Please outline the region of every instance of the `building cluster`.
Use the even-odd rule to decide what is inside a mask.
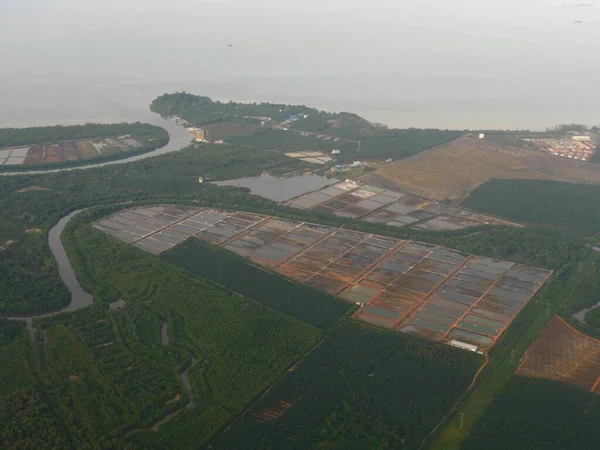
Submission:
[[[349,164],[337,165],[336,165],[330,170],[333,172],[342,172],[354,169],[367,167],[366,163],[362,161],[355,161]]]
[[[526,141],[530,142],[540,149],[548,151],[554,155],[577,160],[585,161],[589,161],[596,151],[596,145],[590,136],[571,136],[567,137],[552,139],[526,139]]]
[[[208,142],[206,138],[205,132],[204,129],[195,127],[188,127],[187,130],[189,132],[193,135],[196,142]]]
[[[305,119],[309,117],[309,115],[307,114],[295,114],[288,116],[289,117],[282,121],[282,125],[285,124],[290,124],[300,119]]]

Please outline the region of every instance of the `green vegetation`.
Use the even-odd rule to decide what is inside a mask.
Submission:
[[[468,230],[440,233],[410,230],[358,222],[322,213],[292,209],[250,194],[242,189],[198,184],[198,175],[208,173],[216,178],[254,174],[260,170],[260,166],[252,164],[252,156],[238,149],[225,146],[203,145],[201,151],[194,147],[174,154],[157,157],[135,163],[64,173],[0,178],[0,208],[5,212],[0,219],[0,242],[15,240],[1,252],[0,273],[34,274],[22,280],[27,296],[20,295],[19,280],[2,277],[0,281],[2,311],[16,313],[49,311],[67,303],[66,293],[59,294],[56,266],[45,240],[46,233],[59,219],[74,210],[97,204],[112,204],[125,202],[188,203],[234,209],[240,209],[266,214],[274,214],[294,220],[310,221],[368,232],[435,243],[471,253],[519,261],[548,268],[559,268],[565,260],[578,261],[586,251],[585,245],[579,238],[543,228],[480,227],[478,231]],[[32,186],[48,189],[25,192],[19,191]],[[43,231],[39,234],[24,232],[34,227]],[[47,279],[58,288],[49,291]]]
[[[386,449],[417,448],[422,440],[454,404],[471,381],[482,360],[475,355],[435,343],[411,338],[394,332],[376,329],[353,323],[347,323],[332,334],[286,375],[242,417],[212,443],[212,449],[239,449],[243,448],[280,449],[332,448],[357,449],[379,448]]]
[[[359,159],[384,159],[391,158],[398,159],[407,157],[429,148],[448,142],[462,135],[462,131],[454,131],[434,129],[389,129],[385,126],[373,124],[353,113],[341,113],[337,114],[322,112],[315,114],[310,114],[308,118],[300,118],[291,125],[294,129],[322,134],[361,142],[360,151],[354,155],[346,153],[341,154],[341,158],[345,160]]]
[[[523,355],[554,315],[570,309],[582,299],[598,294],[594,290],[597,282],[588,282],[590,271],[594,271],[598,264],[597,255],[589,250],[581,256],[579,262],[572,264],[567,260],[563,266],[556,270],[553,281],[542,289],[515,319],[493,348],[489,356],[489,362],[472,392],[461,403],[450,420],[445,422],[439,433],[432,442],[431,449],[459,449],[477,422],[487,413],[488,409],[507,386]],[[464,418],[461,419],[460,413],[464,413]],[[545,408],[542,403],[538,408]]]
[[[451,141],[459,137],[463,133],[459,132],[433,129],[409,129],[405,130],[386,130],[379,133],[368,139],[363,140],[361,144],[360,151],[353,159],[385,159],[389,158],[396,159],[406,158],[429,148],[437,146]]]
[[[178,116],[197,126],[210,125],[209,128],[221,123],[219,138],[235,144],[262,149],[272,149],[284,152],[307,150],[318,150],[329,152],[334,149],[341,149],[341,154],[335,158],[340,162],[346,162],[358,159],[371,159],[404,158],[424,150],[450,141],[460,136],[464,132],[433,129],[388,129],[384,126],[372,124],[358,115],[350,113],[329,113],[306,107],[266,103],[256,104],[227,103],[215,102],[209,98],[184,93],[164,94],[153,101],[151,109],[165,117]],[[281,124],[289,131],[273,127],[292,116],[298,116],[295,120]],[[261,116],[273,119],[262,124],[254,118]],[[244,119],[246,126],[242,126]]]
[[[151,111],[155,112],[166,118],[176,115],[197,126],[205,125],[220,122],[231,117],[258,116],[268,117],[277,122],[281,122],[291,115],[303,113],[312,113],[318,111],[304,106],[295,106],[267,103],[258,103],[245,104],[232,102],[226,103],[212,101],[210,98],[189,94],[185,92],[170,94],[165,94],[155,99],[150,106]]]
[[[577,233],[584,236],[592,236],[600,231],[600,211],[593,207],[600,195],[600,186],[582,185],[552,181],[526,180],[491,180],[476,189],[463,203],[466,207],[520,222],[554,226]]]
[[[598,308],[594,308],[585,315],[585,320],[587,324],[591,326],[595,329],[600,330],[600,313]],[[588,330],[588,335],[593,333],[590,333]]]
[[[83,283],[109,287],[117,291],[128,304],[143,304],[149,300],[149,307],[157,308],[164,317],[170,317],[171,344],[187,349],[200,363],[190,370],[190,380],[194,390],[197,407],[192,417],[181,416],[178,427],[195,428],[180,436],[178,432],[166,433],[161,439],[164,445],[173,448],[182,448],[178,443],[194,438],[195,446],[209,436],[230,416],[242,410],[249,401],[276,379],[279,372],[285,369],[321,337],[320,330],[271,310],[250,299],[237,296],[217,285],[192,276],[186,271],[135,248],[125,245],[86,225],[86,215],[75,218],[64,237],[69,243],[69,249],[77,248],[77,252],[71,252],[75,269]],[[194,426],[194,421],[204,421],[213,416],[221,419],[207,421],[205,428]],[[93,212],[89,218],[96,217],[100,212]]]
[[[56,262],[48,247],[48,237],[46,233],[30,233],[7,247],[0,255],[0,314],[31,314],[60,309],[68,305],[70,300],[70,295],[60,278]]]
[[[282,153],[286,153],[304,151],[321,151],[328,154],[334,149],[340,149],[340,155],[348,155],[353,158],[357,149],[357,143],[349,141],[336,141],[332,139],[319,138],[313,135],[303,135],[298,132],[269,128],[262,128],[252,135],[248,136],[230,138],[227,141],[237,145],[257,149],[274,150]],[[309,167],[315,165],[306,165]]]
[[[167,135],[166,131],[159,127],[143,123],[137,122],[135,123],[99,124],[89,123],[84,125],[62,126],[33,127],[29,128],[0,128],[0,148],[5,147],[13,147],[25,145],[42,144],[50,144],[64,141],[91,138],[109,137],[128,134],[147,138],[158,137],[163,137]]]
[[[596,149],[592,156],[589,160],[589,162],[593,163],[600,164],[600,135],[598,131],[596,131],[596,134],[594,140],[596,147]]]
[[[388,130],[349,113],[330,114],[299,106],[225,104],[179,93],[176,106],[169,95],[157,99],[152,107],[166,116],[176,114],[228,140],[228,145],[195,144],[183,151],[130,164],[64,173],[0,178],[0,313],[40,312],[63,307],[69,299],[47,245],[47,232],[56,221],[73,210],[104,204],[78,217],[66,228],[63,238],[79,280],[97,301],[91,308],[36,320],[35,342],[20,323],[0,319],[0,448],[197,448],[212,444],[216,448],[415,448],[441,423],[430,438],[434,448],[493,448],[494,443],[517,449],[524,434],[523,449],[550,442],[546,448],[582,448],[597,440],[593,426],[598,411],[589,394],[551,383],[534,386],[512,376],[519,360],[552,316],[558,313],[575,323],[570,314],[598,302],[600,289],[600,262],[584,237],[597,232],[591,193],[582,194],[572,185],[523,185],[503,191],[517,206],[514,213],[527,217],[526,222],[554,226],[514,228],[494,226],[440,233],[394,228],[288,208],[238,189],[198,184],[198,178],[227,179],[269,172],[282,173],[305,169],[306,165],[282,156],[283,150],[340,148],[349,159],[404,157],[461,133],[436,130]],[[89,221],[120,208],[149,203],[180,203],[243,210],[444,245],[458,250],[555,269],[553,280],[523,310],[493,348],[484,371],[447,420],[443,420],[469,384],[482,361],[478,356],[426,341],[360,325],[341,318],[349,307],[329,296],[271,274],[226,251],[193,241],[158,259],[92,229]],[[600,336],[596,311],[588,315],[589,324],[576,326],[593,336]],[[501,193],[480,204],[511,210]],[[297,113],[309,115],[286,125],[288,132],[271,126]],[[560,399],[566,399],[565,434],[559,434]],[[156,432],[149,428],[172,412],[179,412]],[[105,304],[123,298],[126,307],[111,312]],[[161,342],[161,327],[167,323],[170,346]],[[269,116],[273,121],[250,119],[243,116]],[[191,392],[181,379],[184,372],[189,376]],[[572,204],[587,212],[583,218]],[[465,412],[462,430],[459,412]],[[555,432],[553,441],[543,434]],[[330,135],[328,140],[311,134]],[[518,398],[526,390],[526,401]]]
[[[16,339],[14,330],[10,331],[11,341],[2,347],[0,359],[18,352],[20,356],[0,370],[0,380],[21,372],[23,381],[0,384],[0,403],[9,405],[6,415],[22,410],[18,417],[0,421],[0,442],[12,445],[22,436],[36,436],[31,429],[61,438],[60,445],[50,441],[35,448],[52,448],[52,444],[64,448],[126,448],[128,439],[146,448],[145,440],[150,432],[154,446],[161,448],[189,448],[201,446],[230,419],[240,412],[294,362],[320,339],[322,332],[316,328],[265,307],[250,299],[233,294],[219,285],[193,276],[183,269],[119,242],[92,228],[88,222],[107,209],[83,212],[70,222],[63,236],[79,279],[94,291],[116,292],[127,303],[122,311],[110,311],[100,303],[77,312],[36,320],[38,339],[47,343],[31,343],[24,330]],[[182,411],[157,434],[145,430],[171,412]],[[194,398],[192,408],[182,410],[191,400],[179,377],[186,367]],[[161,344],[160,329],[163,322],[168,324],[170,345]]]
[[[18,321],[13,321],[1,318],[0,319],[0,345],[6,344],[10,342],[19,335],[24,327],[24,322]]]
[[[483,417],[473,429],[464,446],[465,450],[493,449],[574,449],[591,450],[597,448],[597,443],[600,438],[600,430],[597,425],[600,418],[600,406],[597,395],[589,393],[568,385],[547,380],[522,378],[514,375],[506,388],[497,398]]]
[[[323,329],[328,328],[350,309],[351,305],[332,296],[305,285],[298,284],[281,276],[249,263],[247,259],[241,257],[230,251],[212,245],[197,239],[189,239],[185,243],[165,254],[166,259],[184,267],[193,273],[217,282],[233,291],[253,299],[269,307],[292,316]]]

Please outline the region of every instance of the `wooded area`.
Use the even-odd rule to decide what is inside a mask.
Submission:
[[[320,150],[328,153],[334,149],[342,150],[336,158],[337,162],[349,162],[359,159],[398,159],[407,157],[426,149],[448,142],[462,135],[463,131],[431,129],[389,129],[385,126],[373,124],[355,114],[349,113],[329,113],[302,106],[264,103],[258,104],[227,103],[215,102],[206,97],[184,93],[164,94],[153,101],[151,109],[165,117],[178,116],[197,126],[201,126],[224,122],[238,122],[245,117],[248,123],[256,123],[256,117],[267,117],[271,119],[261,126],[255,125],[256,133],[249,133],[246,126],[243,133],[220,134],[220,138],[233,143],[260,149],[267,148],[281,151]],[[271,128],[293,116],[293,121],[283,123],[281,127],[289,130]]]
[[[179,374],[190,365],[192,356],[199,362],[188,370],[196,407],[183,412],[153,435],[153,442],[161,448],[187,448],[200,446],[231,417],[240,411],[257,395],[321,338],[322,332],[316,328],[265,307],[255,301],[235,295],[216,284],[193,276],[184,270],[132,247],[124,245],[91,228],[88,222],[94,215],[93,211],[76,217],[69,225],[63,237],[79,279],[94,292],[115,290],[126,303],[124,310],[110,311],[101,303],[79,311],[36,321],[42,332],[38,333],[39,344],[30,343],[28,334],[23,331],[2,348],[0,359],[14,355],[11,351],[23,353],[10,364],[6,363],[0,373],[0,381],[18,372],[31,373],[31,380],[21,375],[21,381],[1,383],[0,402],[8,405],[0,422],[0,447],[27,437],[40,448],[73,447],[127,448],[127,433],[141,429],[141,433],[132,434],[130,439],[145,448],[143,431],[170,412],[181,410],[190,400],[179,380]],[[169,346],[160,342],[161,323],[168,323]],[[39,367],[30,365],[27,360],[39,358]],[[40,400],[35,392],[47,392]],[[48,413],[40,416],[40,408]],[[24,413],[15,415],[22,408]]]
[[[600,419],[600,406],[596,395],[562,383],[547,380],[531,379],[514,376],[508,385],[473,429],[464,446],[465,450],[494,449],[573,449],[590,450],[595,449],[600,438],[600,430],[597,424]]]
[[[286,374],[253,408],[213,442],[212,447],[216,449],[251,448],[284,448],[288,449],[327,448],[361,449],[374,448],[392,449],[417,448],[423,439],[447,412],[470,383],[476,371],[483,361],[476,355],[423,340],[418,340],[390,331],[372,328],[355,323],[348,323],[332,334],[292,371]]]
[[[0,148],[37,144],[55,143],[68,140],[75,140],[87,138],[116,136],[120,135],[131,134],[139,135],[140,137],[149,138],[155,137],[160,139],[164,146],[165,136],[168,142],[168,133],[158,126],[137,122],[135,123],[100,124],[90,123],[84,125],[62,126],[35,127],[27,128],[0,128]]]
[[[164,255],[166,259],[185,268],[195,274],[219,283],[231,290],[254,300],[276,310],[290,315],[322,329],[326,329],[338,320],[346,312],[352,308],[350,304],[330,295],[309,286],[299,284],[285,278],[278,274],[270,272],[263,268],[253,265],[247,260],[227,250],[196,239],[189,240]]]

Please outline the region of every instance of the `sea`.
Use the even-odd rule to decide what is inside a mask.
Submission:
[[[0,11],[0,127],[142,120],[149,120],[148,103],[164,92],[186,91],[222,101],[269,102],[303,104],[324,110],[356,112],[369,120],[395,127],[429,127],[455,129],[540,129],[560,123],[600,124],[600,5],[573,3],[566,0],[251,0],[111,0],[96,1],[66,0],[1,0]]]

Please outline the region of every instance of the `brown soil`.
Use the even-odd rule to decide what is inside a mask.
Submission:
[[[170,400],[166,403],[167,405],[173,403],[177,402],[181,400],[181,396],[180,394],[176,394],[174,398]]]
[[[451,142],[425,151],[411,157],[387,165],[362,180],[379,185],[395,186],[404,191],[435,200],[457,200],[465,197],[478,186],[493,178],[500,179],[537,179],[562,181],[583,184],[600,184],[600,165],[562,158],[538,151],[510,146],[468,137],[463,137]]]
[[[28,152],[25,160],[25,164],[29,164],[34,165],[43,164],[44,160],[45,150],[45,146],[41,145],[42,146],[34,146],[30,148]]]
[[[98,153],[92,145],[87,139],[82,141],[77,141],[76,143],[78,152],[81,159],[93,158],[98,156]]]
[[[272,408],[266,408],[259,412],[255,414],[255,420],[258,422],[267,422],[276,420],[279,417],[287,410],[292,407],[292,403],[283,400],[279,400]]]
[[[52,163],[61,162],[62,160],[62,150],[60,146],[61,145],[51,145],[46,147],[46,152],[45,163]]]
[[[600,341],[584,334],[575,329],[561,318],[556,316],[547,326],[543,332],[531,346],[519,364],[517,374],[524,376],[538,378],[546,378],[571,384],[591,392],[598,393],[598,381],[600,377]]]

